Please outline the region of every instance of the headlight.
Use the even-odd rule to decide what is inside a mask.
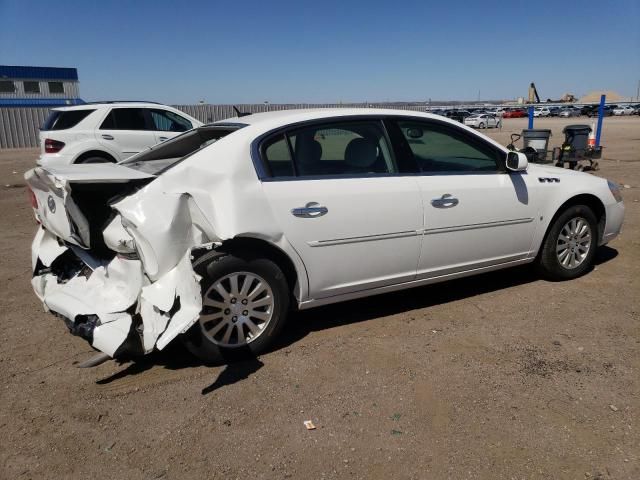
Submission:
[[[609,180],[607,182],[610,190],[617,202],[622,202],[623,198],[618,184]]]

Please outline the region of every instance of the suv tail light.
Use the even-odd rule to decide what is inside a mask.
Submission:
[[[56,153],[60,151],[65,145],[65,143],[56,140],[50,139],[45,139],[45,152],[48,153]]]

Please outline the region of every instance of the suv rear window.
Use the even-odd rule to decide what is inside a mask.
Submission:
[[[61,130],[68,129],[74,127],[91,113],[95,111],[94,109],[84,109],[80,110],[75,110],[63,111],[53,110],[41,128],[42,131]]]

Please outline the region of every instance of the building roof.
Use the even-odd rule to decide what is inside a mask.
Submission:
[[[28,66],[0,65],[0,78],[25,79],[52,80],[59,80],[78,81],[77,68],[42,67]]]
[[[0,107],[52,107],[76,105],[80,105],[85,103],[82,99],[78,98],[0,98]]]

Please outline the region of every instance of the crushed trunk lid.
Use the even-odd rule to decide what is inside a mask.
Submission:
[[[132,192],[136,189],[154,179],[154,175],[115,164],[84,164],[52,167],[38,167],[26,172],[25,179],[36,199],[35,214],[39,222],[57,237],[86,249],[91,248],[95,236],[94,232],[106,222],[111,211],[109,204]]]

